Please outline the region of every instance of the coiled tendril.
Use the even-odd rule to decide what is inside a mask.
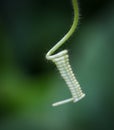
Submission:
[[[74,74],[70,65],[69,60],[68,51],[66,50],[64,50],[56,54],[53,54],[56,50],[68,40],[75,30],[77,26],[78,22],[78,18],[79,16],[77,0],[72,0],[72,3],[74,11],[74,20],[72,25],[70,29],[62,39],[51,49],[49,51],[46,55],[46,59],[51,60],[56,64],[56,66],[58,69],[62,77],[65,81],[68,86],[69,89],[72,95],[72,98],[61,101],[53,104],[53,106],[57,106],[63,104],[73,101],[74,102],[76,102],[85,96],[85,95],[82,91],[80,86]]]

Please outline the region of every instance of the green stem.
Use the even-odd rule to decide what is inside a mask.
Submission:
[[[54,47],[50,49],[48,53],[46,54],[46,58],[49,59],[51,59],[49,57],[61,46],[67,41],[74,32],[77,27],[78,23],[79,16],[78,5],[77,0],[72,0],[72,2],[74,13],[74,18],[73,23],[70,29],[66,34]]]

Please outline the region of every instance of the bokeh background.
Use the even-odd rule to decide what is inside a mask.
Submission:
[[[72,23],[73,15],[71,0],[1,0],[0,3],[0,130],[114,130],[114,64],[113,60],[114,54],[114,0],[79,0],[80,19],[77,31],[75,33],[62,48],[69,49],[70,62],[86,96],[84,99],[75,104],[70,103],[54,108],[50,105],[57,101],[71,97],[68,89],[62,78],[60,76],[54,64],[45,59],[45,55],[50,48],[59,40],[60,40],[69,29]]]

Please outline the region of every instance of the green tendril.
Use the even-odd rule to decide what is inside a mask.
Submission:
[[[61,46],[69,39],[76,29],[78,24],[79,17],[79,13],[77,0],[72,0],[72,2],[74,13],[74,18],[73,23],[70,29],[65,35],[58,43],[57,41],[57,44],[50,49],[46,55],[46,58],[49,59],[51,59],[49,57]]]

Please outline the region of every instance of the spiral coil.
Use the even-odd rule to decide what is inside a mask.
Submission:
[[[74,74],[70,65],[69,60],[68,51],[66,50],[64,50],[54,55],[50,56],[49,60],[50,59],[51,60],[56,64],[57,68],[59,71],[62,77],[65,81],[68,86],[70,91],[72,95],[72,98],[62,101],[58,102],[53,104],[53,106],[55,106],[66,103],[71,101],[76,102],[85,96],[85,94],[83,94],[80,86],[75,76],[74,75]]]

